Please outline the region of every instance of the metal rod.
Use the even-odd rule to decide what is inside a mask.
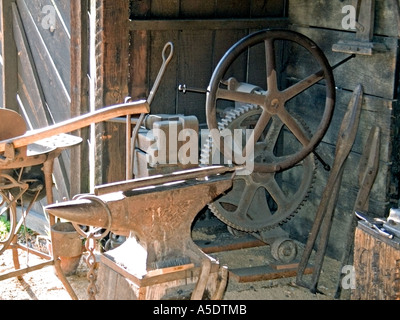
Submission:
[[[178,91],[183,92],[185,94],[187,92],[191,92],[205,94],[207,93],[207,90],[198,88],[187,87],[186,84],[180,84],[178,87]]]
[[[8,145],[12,144],[14,148],[18,148],[29,145],[42,139],[51,137],[58,134],[70,132],[88,126],[93,123],[97,123],[121,116],[125,116],[129,114],[133,114],[148,113],[150,109],[149,103],[145,100],[141,100],[125,104],[120,104],[104,108],[94,112],[90,113],[71,119],[43,128],[29,131],[24,135],[1,141],[0,142],[0,152],[4,152],[7,144]]]
[[[356,57],[356,54],[353,54],[351,55],[335,64],[335,65],[331,67],[333,71],[335,69],[341,65],[352,59]]]
[[[100,186],[95,188],[95,195],[101,195],[113,192],[122,191],[145,187],[152,185],[156,185],[174,181],[184,180],[191,179],[200,179],[208,176],[222,174],[229,172],[235,171],[237,168],[222,166],[215,166],[211,167],[208,167],[191,169],[169,174],[160,175],[156,175],[149,177],[139,178],[131,180],[126,181],[107,184]]]
[[[316,151],[313,151],[314,156],[317,158],[317,159],[323,166],[326,171],[330,171],[331,168],[329,164],[326,163]]]

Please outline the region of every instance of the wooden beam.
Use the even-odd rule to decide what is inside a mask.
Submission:
[[[100,79],[97,90],[96,108],[100,108],[105,105],[110,105],[122,103],[129,94],[128,88],[129,72],[129,30],[128,26],[129,20],[129,1],[123,0],[98,0],[97,7],[99,33],[95,36],[98,40],[96,46],[102,49],[96,55],[98,70],[97,79]],[[96,155],[96,167],[100,167],[98,172],[96,172],[96,184],[108,182],[113,182],[125,179],[125,168],[124,161],[120,161],[125,158],[125,126],[114,123],[106,123],[101,127],[97,128]]]
[[[1,0],[0,3],[1,20],[2,40],[3,70],[2,78],[3,78],[3,107],[18,111],[18,103],[16,97],[18,86],[18,70],[17,49],[14,41],[13,32],[13,21],[12,4],[15,2],[11,0]]]
[[[245,29],[255,29],[277,27],[287,27],[289,21],[285,18],[257,18],[255,19],[185,19],[163,20],[131,20],[129,23],[129,27],[131,31],[145,30],[152,31],[179,30],[222,30]]]
[[[89,112],[89,101],[88,97],[89,87],[88,75],[89,69],[89,55],[88,32],[88,0],[83,0],[79,1],[71,1],[70,6],[71,32],[71,43],[70,47],[71,55],[71,117],[76,117]],[[88,157],[89,153],[88,143],[84,143],[71,150],[71,163],[80,165],[74,166],[74,173],[71,177],[71,195],[82,193],[89,192],[89,161]],[[85,141],[89,140],[89,128],[81,128],[72,134],[80,136]]]

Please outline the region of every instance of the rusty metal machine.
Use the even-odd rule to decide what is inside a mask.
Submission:
[[[199,133],[199,126],[198,119],[194,116],[159,114],[146,115],[142,127],[138,132],[133,160],[133,175],[138,178],[160,174],[170,173],[176,171],[197,167],[197,160],[192,163],[182,163],[179,158],[179,149],[182,147],[183,143],[179,137],[183,131],[189,133],[197,140]],[[160,156],[162,153],[163,157]]]
[[[208,204],[212,212],[234,232],[250,233],[268,242],[277,240],[274,249],[276,258],[285,262],[291,261],[296,253],[292,243],[287,243],[287,233],[279,227],[293,217],[306,198],[313,181],[317,159],[327,167],[315,150],[327,131],[335,105],[335,88],[332,69],[323,53],[316,44],[304,35],[289,30],[262,30],[245,37],[230,48],[216,67],[207,90],[206,107],[207,124],[210,134],[207,142],[202,151],[200,167],[192,169],[130,180],[131,172],[127,172],[127,181],[98,186],[93,194],[79,195],[73,200],[46,206],[48,214],[72,221],[77,231],[90,240],[101,237],[108,232],[128,237],[123,244],[101,255],[98,278],[99,296],[105,299],[159,299],[176,298],[177,288],[182,292],[189,292],[192,299],[221,298],[226,284],[226,268],[220,267],[218,262],[202,252],[192,241],[190,231],[193,220],[200,210]],[[279,70],[281,63],[277,48],[283,43],[300,47],[308,52],[315,69],[305,78],[295,83],[283,86]],[[315,115],[319,122],[315,128],[308,128],[305,120],[298,117],[288,105],[296,96],[308,90],[321,81],[325,83],[325,103]],[[244,79],[234,78],[230,70],[236,59],[256,46],[261,46],[266,65],[263,84],[250,85],[248,75]],[[83,119],[41,130],[31,135],[25,135],[0,142],[0,152],[7,158],[14,158],[15,150],[35,141],[39,137],[69,132],[87,124],[102,120],[91,115]],[[250,159],[252,171],[242,175],[243,164],[237,162],[231,151],[238,149],[238,145],[217,144],[224,129],[243,131],[243,139],[239,144],[239,154],[243,155],[252,148],[254,157]],[[148,101],[133,103],[110,110],[113,116],[141,113],[132,137],[135,142],[152,99],[152,94]],[[127,165],[134,157],[133,147],[127,144]],[[219,103],[228,101],[229,107],[220,112]],[[163,70],[170,59],[163,51]],[[81,229],[83,225],[97,228],[86,233]],[[245,130],[250,128],[251,134],[246,141]],[[130,135],[130,118],[127,116],[127,128]],[[216,153],[222,161],[215,163]],[[290,186],[284,181],[291,181]],[[93,296],[98,292],[94,289]]]
[[[219,264],[194,245],[190,235],[190,227],[199,210],[208,204],[213,213],[230,227],[233,232],[246,232],[260,236],[263,240],[280,239],[275,249],[277,258],[283,261],[290,261],[296,251],[281,236],[287,234],[278,227],[293,216],[306,198],[314,176],[315,158],[323,162],[315,150],[329,126],[335,102],[335,87],[331,68],[322,52],[314,42],[299,33],[285,30],[264,30],[247,36],[232,47],[221,60],[213,74],[207,93],[206,107],[207,123],[211,133],[202,153],[200,168],[161,175],[156,175],[97,187],[94,195],[82,195],[71,201],[46,207],[49,213],[73,222],[78,231],[81,225],[90,225],[128,238],[123,244],[102,254],[99,272],[99,297],[107,299],[161,299],[172,296],[170,292],[189,285],[192,298],[219,297],[224,287],[224,281],[216,281],[219,277]],[[316,70],[304,79],[284,89],[280,87],[276,48],[282,40],[306,49],[317,64]],[[286,108],[286,103],[322,80],[326,83],[325,105],[320,112],[319,124],[313,133],[307,127],[305,122]],[[259,43],[264,48],[266,65],[264,88],[239,81],[231,76],[228,71],[231,65],[240,54]],[[250,147],[254,147],[253,170],[245,175],[231,173],[243,168],[226,151],[233,147],[224,143],[224,150],[213,147],[224,129],[252,130],[252,136],[239,147],[241,155]],[[224,109],[225,117],[218,120],[217,104],[219,100],[230,101],[235,105],[228,111]],[[298,183],[295,190],[286,188],[281,182],[296,175]],[[291,142],[284,152],[278,147],[282,139]],[[221,153],[224,163],[214,163],[214,152]],[[87,238],[91,235],[83,233]]]
[[[252,34],[242,39],[229,49],[216,67],[210,82],[206,102],[207,123],[211,133],[209,140],[202,150],[201,162],[206,165],[214,162],[215,153],[226,154],[212,146],[218,138],[215,129],[221,132],[225,130],[242,130],[244,138],[246,129],[252,129],[253,135],[247,143],[254,143],[254,171],[248,175],[238,175],[234,178],[233,189],[209,205],[212,212],[220,219],[227,224],[233,233],[244,232],[249,233],[272,245],[272,254],[277,260],[285,262],[293,260],[296,255],[296,247],[281,226],[294,216],[307,198],[314,179],[317,159],[329,170],[329,166],[324,162],[315,150],[329,127],[335,104],[335,85],[331,67],[319,47],[305,36],[288,30],[264,30]],[[286,45],[298,46],[309,52],[310,64],[316,69],[310,75],[294,84],[284,88],[279,70],[283,63],[278,49],[282,42]],[[319,123],[312,133],[305,120],[296,115],[295,108],[288,109],[289,102],[298,95],[308,91],[320,81],[325,81],[325,105],[320,107],[319,114],[314,115]],[[231,76],[231,69],[237,59],[241,59],[249,50],[253,50],[257,46],[263,49],[266,66],[265,84],[261,85],[252,85]],[[225,109],[220,117],[218,102],[227,100],[234,102],[233,107]],[[247,146],[243,137],[242,152],[245,153]],[[285,185],[284,181],[290,181],[290,186]]]

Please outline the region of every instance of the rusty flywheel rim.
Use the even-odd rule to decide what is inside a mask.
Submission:
[[[272,117],[278,116],[302,144],[302,148],[284,159],[280,159],[279,163],[265,163],[256,167],[256,171],[263,172],[271,172],[282,171],[295,165],[312,153],[324,136],[330,124],[335,104],[335,85],[332,70],[322,50],[309,38],[297,32],[288,30],[261,30],[245,37],[232,46],[221,59],[214,71],[207,90],[206,107],[207,125],[214,139],[218,138],[214,129],[218,129],[216,100],[225,100],[260,106],[262,112],[257,124],[254,129],[254,136],[256,141]],[[225,82],[224,78],[232,64],[240,55],[251,47],[264,42],[265,52],[266,74],[266,87],[263,92],[242,92],[235,90],[231,90],[222,86]],[[275,51],[276,41],[288,41],[302,47],[310,53],[319,70],[285,89],[281,90],[278,83],[277,61]],[[313,134],[308,137],[286,108],[286,103],[298,95],[309,89],[322,80],[325,80],[326,95],[325,102],[320,121]],[[234,154],[228,150],[227,154]]]
[[[297,213],[309,196],[315,178],[316,160],[312,153],[296,165],[284,171],[267,173],[261,172],[254,172],[249,175],[237,175],[234,179],[232,188],[223,195],[208,205],[212,213],[227,225],[237,230],[248,232],[260,232],[274,228],[287,222]],[[279,161],[280,156],[276,155],[274,150],[281,134],[285,127],[278,117],[273,117],[270,126],[265,129],[265,135],[256,143],[255,162],[266,161],[270,162]],[[262,111],[257,105],[243,105],[229,111],[219,124],[219,130],[230,129],[228,130],[242,129],[256,122]],[[212,147],[212,140],[211,136],[202,150],[201,159],[201,164],[209,164],[212,160],[212,151],[216,151]],[[290,190],[279,184],[279,180],[289,178],[297,175],[297,180],[295,190]],[[293,116],[297,123],[306,132],[308,131],[304,124],[298,116]]]

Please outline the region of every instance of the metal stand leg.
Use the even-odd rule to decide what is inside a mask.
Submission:
[[[43,170],[45,178],[45,182],[47,202],[50,204],[54,202],[52,190],[53,182],[52,178],[54,159],[56,157],[50,157],[50,159],[43,163]],[[73,300],[78,300],[78,298],[69,282],[68,281],[63,272],[60,265],[60,261],[59,257],[55,257],[54,250],[52,250],[52,258],[54,262],[54,266],[56,274],[62,283],[64,287]],[[50,229],[56,222],[55,216],[49,214],[49,225]],[[53,243],[52,238],[52,233],[50,232],[51,243]]]

